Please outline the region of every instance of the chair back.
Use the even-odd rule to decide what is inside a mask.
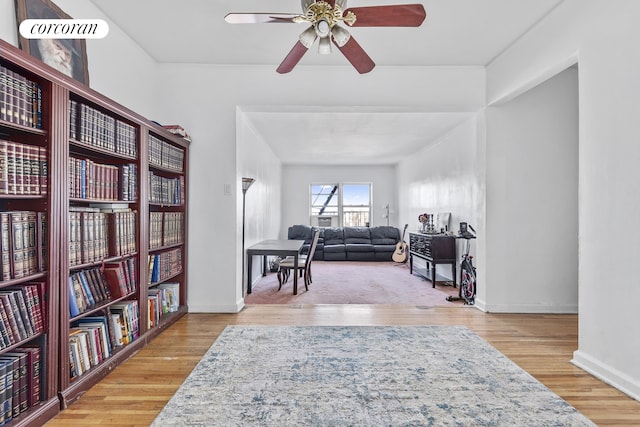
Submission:
[[[309,251],[307,255],[305,267],[305,271],[307,272],[309,271],[311,262],[313,259],[315,252],[319,240],[320,230],[315,228],[314,232],[313,237]]]

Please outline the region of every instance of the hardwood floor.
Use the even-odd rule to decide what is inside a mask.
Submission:
[[[425,307],[390,305],[250,305],[238,314],[188,314],[118,368],[47,424],[47,426],[84,426],[99,425],[122,426],[148,426],[226,326],[232,324],[295,325],[466,325],[600,426],[640,426],[640,403],[598,380],[570,363],[573,351],[577,348],[577,315],[497,314],[484,313],[472,307]]]

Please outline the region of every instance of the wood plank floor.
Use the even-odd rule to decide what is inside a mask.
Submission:
[[[569,363],[573,352],[577,347],[577,315],[552,315],[488,314],[471,307],[425,307],[390,305],[250,305],[238,314],[188,314],[118,368],[47,424],[47,426],[84,426],[99,425],[122,426],[148,426],[226,326],[233,324],[270,325],[466,325],[600,426],[640,426],[640,402],[634,400]]]

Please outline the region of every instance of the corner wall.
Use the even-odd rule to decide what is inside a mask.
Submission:
[[[619,0],[614,3],[601,1],[565,0],[552,13],[495,60],[487,69],[488,99],[490,103],[522,92],[549,77],[579,57],[579,246],[579,348],[574,354],[574,363],[633,397],[640,400],[640,366],[637,362],[640,346],[637,334],[629,334],[628,326],[640,324],[640,311],[636,308],[640,297],[640,278],[632,272],[640,256],[640,230],[637,226],[640,204],[635,184],[640,178],[640,131],[637,115],[640,92],[640,56],[636,54],[640,31],[637,21],[640,14],[640,2],[633,0]],[[615,265],[620,268],[602,268]]]
[[[540,313],[576,313],[578,309],[578,78],[576,68],[571,68],[507,103],[487,108],[487,234],[492,237],[487,242],[487,283],[486,310],[491,312]]]
[[[477,232],[478,239],[471,242],[471,254],[475,256],[475,261],[478,271],[478,283],[484,283],[485,270],[482,249],[486,236],[484,231],[485,213],[484,202],[485,198],[484,169],[484,114],[470,114],[468,119],[433,143],[426,141],[424,148],[399,163],[396,168],[397,174],[401,224],[408,224],[407,232],[416,231],[418,227],[418,214],[425,213],[451,212],[450,231],[456,232],[460,222],[466,222],[472,225]],[[459,268],[457,268],[457,278],[452,278],[450,268],[443,266],[437,266],[437,273],[449,279],[459,281]],[[484,285],[478,285],[477,306],[482,306],[486,290]],[[457,242],[457,253],[462,254],[462,242]]]

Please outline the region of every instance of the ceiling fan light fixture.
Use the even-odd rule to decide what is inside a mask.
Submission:
[[[316,31],[314,27],[315,26],[311,26],[301,34],[300,33],[299,40],[303,46],[307,48],[307,49],[311,47],[315,41],[317,37]]]
[[[331,52],[331,48],[330,37],[326,36],[328,37],[324,37],[320,38],[319,44],[318,51],[321,54],[330,54]]]
[[[314,24],[317,35],[322,38],[328,37],[331,31],[331,26],[327,20],[325,19],[320,19]]]
[[[351,36],[349,32],[345,29],[337,25],[332,29],[332,34],[334,41],[338,47],[343,47],[348,41]]]

